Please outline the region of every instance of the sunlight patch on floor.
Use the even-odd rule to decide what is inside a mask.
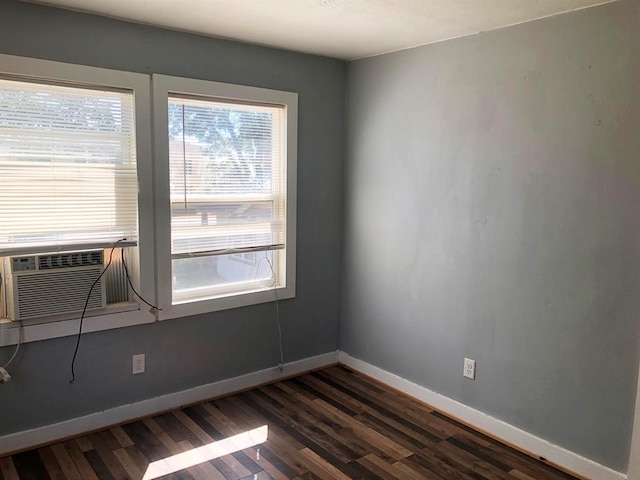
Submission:
[[[143,480],[152,480],[214,459],[240,451],[265,442],[268,438],[268,425],[264,426],[218,441],[199,447],[150,463],[143,477]]]

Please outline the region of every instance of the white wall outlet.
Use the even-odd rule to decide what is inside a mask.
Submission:
[[[463,376],[470,379],[475,380],[475,375],[476,361],[471,359],[465,358],[464,361],[464,365]]]
[[[140,354],[136,355],[133,355],[133,374],[140,374],[145,372],[145,354]]]

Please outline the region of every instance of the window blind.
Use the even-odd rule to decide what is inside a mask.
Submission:
[[[230,103],[222,101],[175,96],[169,96],[169,143],[172,244],[172,255],[206,252],[213,255],[246,249],[274,249],[283,247],[285,228],[285,200],[284,107]]]
[[[100,243],[111,243],[120,238],[135,240],[137,233],[137,180],[133,92],[98,90],[0,79],[0,251],[17,247],[34,247]]]

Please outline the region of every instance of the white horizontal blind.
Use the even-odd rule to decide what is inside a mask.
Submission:
[[[283,247],[285,227],[285,202],[284,107],[230,103],[219,101],[169,96],[169,131],[170,187],[172,210],[172,255],[203,253],[214,254],[249,248],[267,249]]]
[[[124,237],[133,241],[137,234],[137,185],[133,92],[105,91],[0,79],[0,254],[3,248],[57,246],[66,244],[109,243]]]

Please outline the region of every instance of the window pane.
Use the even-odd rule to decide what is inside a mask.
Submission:
[[[133,96],[131,92],[103,91],[0,79],[0,248],[112,241],[125,237],[133,241],[137,235],[137,183]]]
[[[172,253],[183,253],[246,247],[253,247],[278,244],[281,240],[284,226],[281,221],[276,220],[274,201],[245,201],[243,202],[215,203],[189,203],[185,205],[181,203],[173,204],[172,213]]]
[[[261,251],[259,252],[246,252],[226,255],[173,259],[172,263],[173,279],[174,301],[190,299],[199,299],[226,293],[230,291],[250,290],[275,286],[274,272],[276,267],[278,252],[270,251]]]
[[[275,285],[281,264],[276,264],[273,274],[270,265],[279,255],[272,250],[284,248],[285,230],[285,172],[283,146],[284,107],[233,103],[209,99],[199,99],[170,96],[168,105],[171,214],[171,254],[202,254],[191,258],[173,258],[173,303],[253,290]],[[259,252],[244,252],[246,248],[265,248]]]
[[[279,135],[274,135],[281,109],[272,107],[244,107],[216,102],[176,99],[171,99],[169,106],[169,129],[171,168],[171,190],[172,200],[181,197],[200,196],[204,198],[225,194],[272,194],[273,166],[274,148],[279,141]]]

